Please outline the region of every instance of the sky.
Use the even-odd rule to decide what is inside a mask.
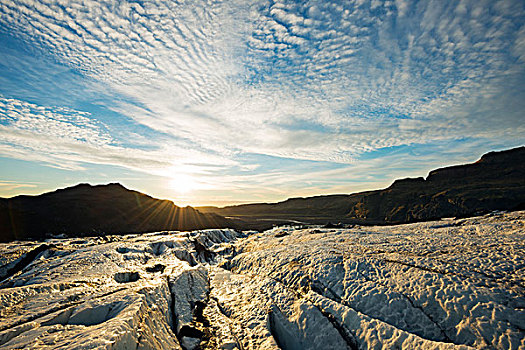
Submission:
[[[364,0],[350,1],[169,0],[131,1],[81,0],[9,0],[0,2],[0,197],[41,193],[85,182],[95,184],[118,182],[131,189],[174,201],[178,205],[222,205],[251,202],[274,202],[294,197],[353,192],[387,187],[397,178],[426,176],[428,171],[442,166],[472,162],[487,152],[525,145],[525,4],[522,0],[422,1],[399,0],[393,1]]]

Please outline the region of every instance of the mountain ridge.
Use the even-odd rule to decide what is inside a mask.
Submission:
[[[397,179],[387,188],[354,193],[292,198],[276,203],[256,203],[222,207],[197,207],[204,212],[212,212],[225,216],[241,218],[248,221],[253,220],[287,219],[312,223],[325,223],[329,221],[358,224],[394,224],[436,219],[449,216],[467,216],[494,210],[511,210],[523,208],[525,204],[525,146],[512,149],[485,153],[477,162],[439,168],[430,171],[426,178],[421,177]]]
[[[44,238],[51,234],[64,234],[73,236],[117,234],[148,232],[168,230],[178,230],[182,231],[213,228],[237,227],[237,223],[233,220],[227,219],[213,213],[202,213],[192,207],[178,207],[172,201],[157,199],[137,191],[127,189],[123,185],[116,183],[111,183],[103,185],[93,185],[82,183],[74,186],[59,189],[39,195],[22,195],[10,198],[1,198],[0,203],[0,241],[9,241],[15,239]]]
[[[431,170],[426,178],[421,177],[397,179],[387,188],[354,193],[290,198],[278,203],[254,203],[222,207],[179,207],[169,200],[157,199],[146,194],[129,189],[118,183],[95,185],[83,183],[39,195],[21,195],[10,198],[0,198],[0,241],[8,241],[16,239],[40,239],[52,234],[64,234],[74,236],[134,233],[173,230],[183,231],[212,228],[224,228],[265,230],[275,225],[291,223],[325,224],[329,222],[372,225],[379,224],[395,224],[438,219],[444,217],[456,217],[476,215],[495,210],[514,210],[525,209],[525,146],[512,149],[484,154],[477,162]]]

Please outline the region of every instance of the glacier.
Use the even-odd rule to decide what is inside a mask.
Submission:
[[[492,213],[484,216],[389,226],[356,226],[351,228],[279,227],[260,233],[223,229],[48,240],[39,242],[14,242],[0,244],[0,349],[373,349],[525,349],[525,211],[507,213]]]

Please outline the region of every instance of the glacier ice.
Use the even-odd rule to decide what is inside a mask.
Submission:
[[[51,239],[44,242],[15,242],[0,244],[0,349],[265,349],[388,349],[392,348],[453,349],[479,348],[498,349],[525,349],[525,212],[493,214],[479,217],[391,226],[357,227],[346,229],[280,227],[260,233],[225,229],[72,239]]]

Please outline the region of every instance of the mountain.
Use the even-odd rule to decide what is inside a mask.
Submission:
[[[525,146],[509,150],[486,153],[476,163],[452,166],[431,171],[426,178],[411,178],[396,180],[389,188],[346,195],[331,195],[302,198],[292,198],[282,202],[270,204],[264,203],[222,207],[203,207],[198,209],[204,212],[240,218],[248,222],[270,225],[276,223],[295,221],[313,223],[339,222],[365,224],[395,224],[449,217],[467,216],[497,210],[513,210],[525,208]]]
[[[182,208],[175,205],[171,201],[156,199],[136,191],[129,190],[119,184],[114,184],[92,186],[88,184],[80,184],[75,186],[36,196],[19,196],[8,199],[0,198],[0,241],[9,241],[15,239],[42,238],[49,234],[83,235],[118,234],[126,233],[149,232],[167,230],[190,230],[214,228],[236,227],[235,222],[213,213],[202,213],[191,207]]]
[[[266,229],[278,224],[294,222],[323,224],[329,222],[336,222],[360,224],[393,224],[429,220],[445,217],[458,217],[484,213],[495,210],[510,210],[525,209],[525,147],[485,154],[475,163],[448,167],[431,171],[426,178],[411,178],[396,180],[389,188],[346,195],[332,195],[303,198],[293,198],[275,204],[260,203],[223,207],[180,208],[170,201],[156,199],[136,191],[129,190],[119,184],[111,184],[94,186],[83,184],[36,196],[19,196],[8,199],[0,198],[0,241],[31,238],[42,238],[49,234],[84,235],[94,235],[148,232],[167,230],[192,230],[210,228]]]

